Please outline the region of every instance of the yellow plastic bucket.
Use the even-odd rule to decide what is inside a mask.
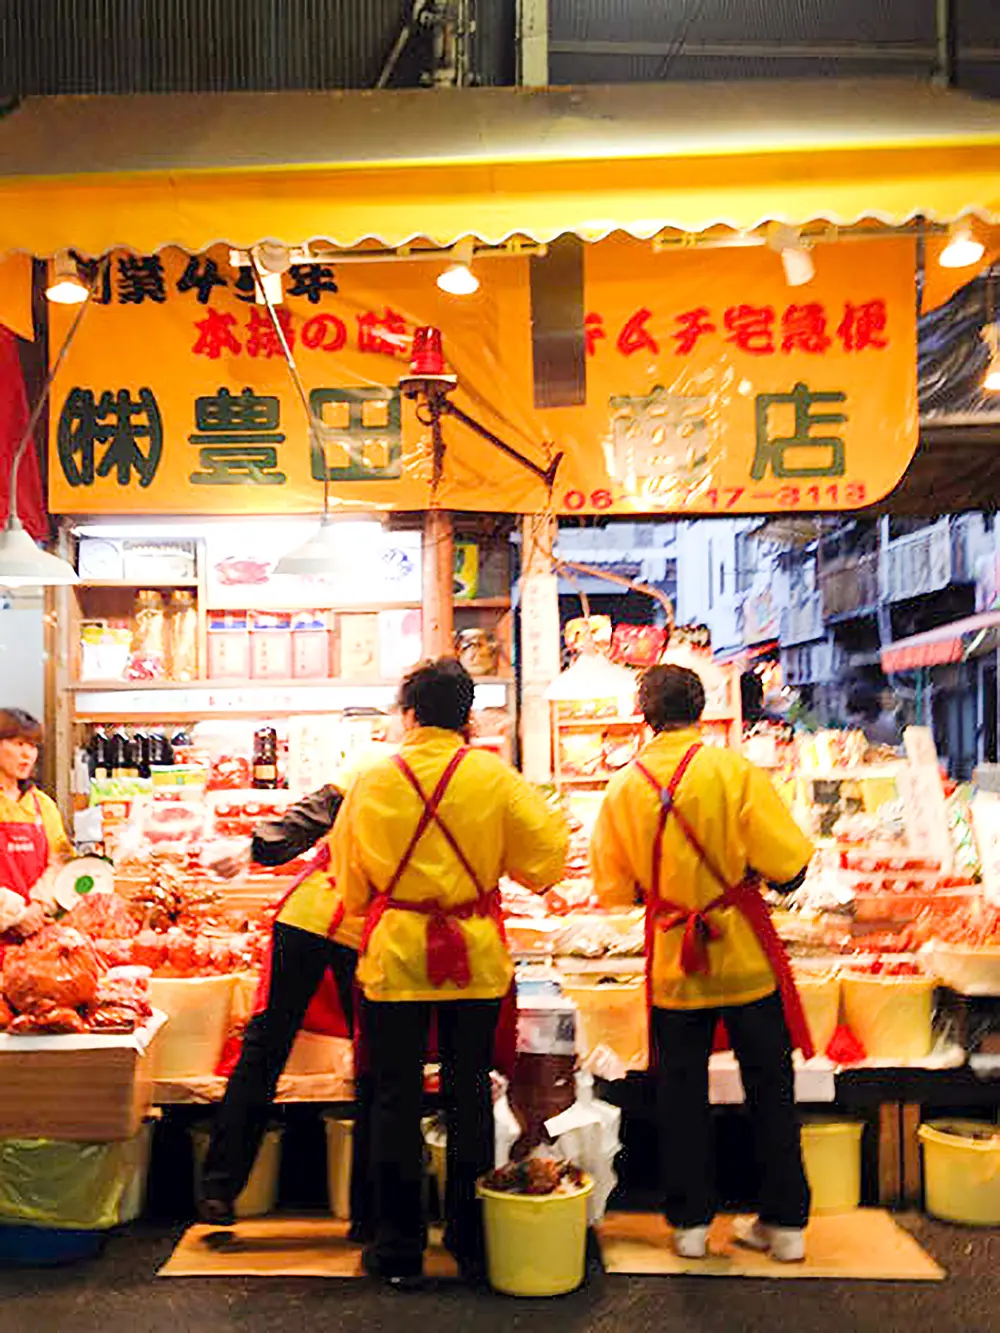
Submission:
[[[577,1190],[543,1196],[494,1191],[480,1184],[477,1192],[483,1204],[488,1275],[491,1286],[502,1294],[525,1297],[555,1296],[571,1292],[582,1284],[585,1272],[588,1200],[593,1187],[589,1179]]]
[[[275,1125],[266,1131],[247,1184],[235,1201],[234,1212],[239,1219],[262,1216],[273,1211],[277,1198],[281,1153],[282,1129]],[[209,1144],[210,1127],[204,1123],[191,1128],[196,1198],[200,1195],[201,1175]]]
[[[324,1113],[324,1121],[327,1150],[327,1165],[328,1199],[331,1213],[336,1219],[345,1220],[350,1219],[350,1196],[352,1165],[352,1152],[354,1125],[352,1120],[340,1119],[329,1113]]]
[[[795,976],[796,985],[816,1052],[820,1055],[824,1053],[834,1034],[838,1023],[841,997],[841,985],[839,976],[835,973],[821,973],[797,972]]]
[[[932,1002],[935,983],[934,978],[903,976],[887,977],[848,972],[842,979],[842,1002],[845,1022],[862,1043],[868,1056],[874,1059],[912,1061],[926,1058],[932,1047]]]
[[[919,1136],[923,1149],[926,1209],[931,1215],[946,1221],[975,1226],[1000,1226],[1000,1127],[989,1123],[960,1120],[941,1120],[920,1125]]]
[[[812,1195],[812,1214],[827,1214],[845,1212],[859,1208],[861,1193],[861,1144],[864,1125],[858,1122],[816,1119],[803,1121],[802,1129],[802,1145],[805,1168]]]

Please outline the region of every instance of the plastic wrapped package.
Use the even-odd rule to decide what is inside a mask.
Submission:
[[[0,1139],[0,1222],[21,1223],[63,1229],[105,1230],[136,1219],[142,1210],[151,1139],[151,1125],[147,1122],[133,1138],[110,1143],[83,1143],[42,1139]]]
[[[589,1068],[595,1059],[603,1072],[602,1062],[610,1055],[618,1062],[617,1077],[624,1077],[627,1072],[646,1070],[649,1060],[648,1030],[649,1026],[645,978],[640,976],[610,983],[602,983],[563,976],[560,984],[565,995],[575,1003],[577,1011],[577,1050],[582,1063]]]
[[[100,968],[93,944],[76,930],[53,926],[41,931],[24,944],[7,950],[3,971],[3,991],[11,1007],[21,1014],[54,1008],[77,1009],[91,1002],[97,992]]]
[[[559,1154],[585,1172],[593,1182],[593,1190],[588,1201],[588,1223],[593,1225],[604,1217],[609,1196],[617,1183],[614,1162],[622,1146],[619,1137],[621,1118],[621,1110],[594,1097],[592,1076],[584,1071],[576,1075],[576,1100],[570,1108],[547,1121],[546,1128]]]

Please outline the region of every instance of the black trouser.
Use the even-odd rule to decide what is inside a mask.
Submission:
[[[480,1206],[475,1193],[476,1179],[494,1165],[494,1131],[490,1080],[495,1032],[500,1009],[500,1000],[452,1000],[433,1003],[416,1001],[364,1002],[364,1020],[373,1084],[373,1121],[372,1142],[375,1189],[375,1257],[380,1271],[387,1276],[409,1276],[420,1272],[424,1245],[422,1103],[423,1075],[432,1011],[436,1014],[443,1103],[447,1120],[446,1246],[462,1264],[477,1265],[483,1261],[483,1236]]]
[[[246,1184],[265,1131],[276,1087],[308,1008],[328,968],[332,969],[345,1017],[353,1030],[354,1012],[354,975],[358,956],[355,951],[316,934],[278,922],[273,929],[273,946],[267,1007],[251,1019],[245,1032],[240,1059],[230,1078],[225,1095],[214,1120],[203,1180],[203,1195],[231,1203]],[[351,1220],[357,1226],[370,1226],[370,1077],[355,1075],[356,1115],[352,1143]]]
[[[656,1007],[651,1014],[656,1057],[658,1113],[664,1209],[668,1221],[676,1227],[694,1227],[710,1222],[716,1210],[708,1066],[718,1019],[723,1018],[739,1064],[747,1105],[753,1126],[760,1177],[759,1214],[764,1224],[792,1228],[805,1226],[811,1199],[802,1161],[799,1122],[795,1104],[791,1043],[777,992],[755,1003],[718,1009],[672,1010]]]

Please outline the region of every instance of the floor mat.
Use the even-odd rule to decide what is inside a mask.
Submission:
[[[800,1264],[784,1264],[735,1244],[731,1217],[717,1217],[710,1236],[710,1256],[702,1260],[684,1260],[674,1254],[669,1229],[659,1214],[610,1213],[598,1230],[605,1271],[620,1274],[690,1274],[714,1277],[798,1278],[929,1281],[941,1280],[946,1275],[909,1233],[900,1228],[886,1211],[874,1209],[862,1209],[855,1212],[811,1218],[807,1234],[807,1259]]]
[[[228,1230],[199,1224],[188,1229],[157,1276],[164,1277],[299,1277],[352,1278],[363,1277],[360,1246],[347,1242],[347,1223],[330,1218],[266,1217],[241,1221]],[[432,1278],[456,1277],[454,1259],[440,1247],[439,1237],[433,1234],[425,1259],[425,1273]]]

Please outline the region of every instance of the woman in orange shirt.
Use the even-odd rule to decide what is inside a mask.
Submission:
[[[34,932],[44,923],[44,908],[34,898],[47,871],[52,870],[72,855],[72,846],[67,837],[58,808],[50,798],[36,787],[33,778],[42,741],[42,725],[33,717],[19,708],[0,709],[0,933],[9,933],[11,939],[20,939]]]

